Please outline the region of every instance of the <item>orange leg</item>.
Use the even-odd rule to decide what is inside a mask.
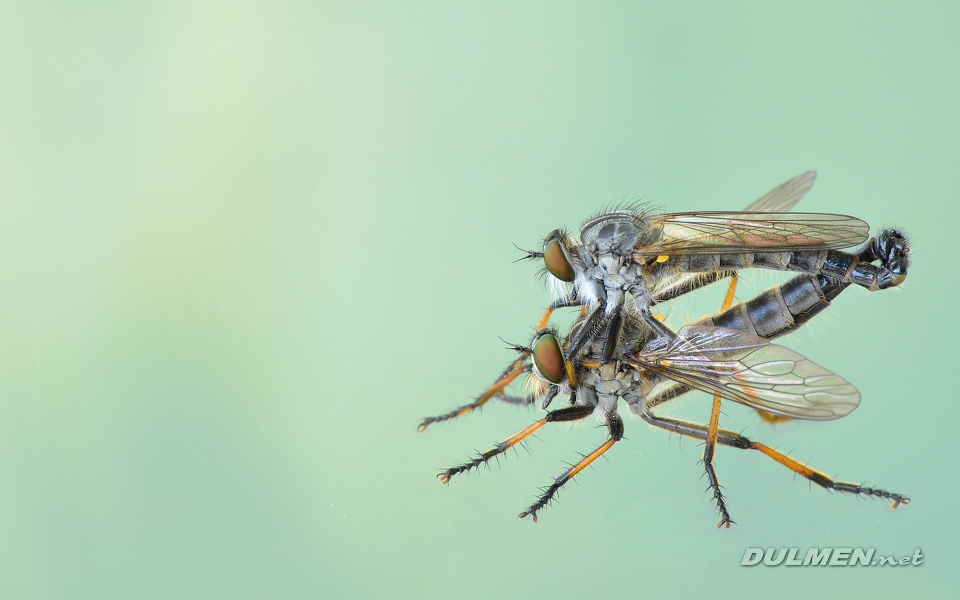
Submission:
[[[735,272],[731,276],[731,281],[722,307],[721,312],[728,309],[732,305],[738,283],[738,276]]]
[[[725,503],[713,463],[719,426],[719,419],[721,411],[721,399],[720,395],[714,395],[710,419],[704,447],[703,461],[710,487],[713,491],[714,500],[721,515],[721,519],[717,526],[729,528],[734,521],[732,521]],[[734,273],[731,277],[731,281],[721,311],[727,310],[733,302],[738,281],[738,276]]]
[[[532,505],[518,515],[522,519],[530,516],[536,522],[538,512],[550,503],[561,487],[601,456],[623,437],[623,422],[617,413],[607,413],[607,426],[611,437],[600,446],[556,479],[539,497]]]
[[[555,309],[552,306],[546,310],[543,316],[537,325],[537,330],[547,327],[550,318],[552,313]]]
[[[580,406],[568,407],[548,412],[546,416],[532,424],[516,434],[503,441],[490,450],[479,454],[468,461],[458,466],[450,468],[439,474],[438,478],[442,484],[447,484],[453,476],[466,472],[485,464],[491,459],[502,454],[510,448],[524,441],[549,422],[557,422],[578,420],[589,416],[594,411],[593,406]]]
[[[559,299],[552,303],[545,312],[537,326],[538,330],[547,327],[548,323],[553,311],[559,308],[577,306],[581,306],[582,314],[589,308],[581,303],[574,294],[572,294]]]
[[[496,382],[473,402],[462,406],[441,415],[425,418],[418,427],[418,431],[422,432],[433,423],[441,422],[465,415],[481,407],[493,397],[499,397],[513,403],[527,403],[526,399],[519,402],[514,399],[504,397],[503,390],[522,373],[530,371],[530,365],[526,363],[529,353],[528,349],[514,347],[519,351],[527,350],[503,372]],[[558,308],[573,306],[581,306],[576,297],[571,295],[555,301],[545,312],[537,326],[538,331],[546,327],[553,312]],[[573,363],[567,360],[565,365],[571,387],[575,387],[577,383],[575,369]],[[581,310],[582,314],[590,307],[582,306]]]
[[[524,355],[519,358],[508,367],[497,381],[473,402],[460,407],[444,414],[424,419],[418,427],[418,432],[423,432],[430,424],[445,421],[465,415],[482,406],[493,397],[501,394],[505,388],[521,374],[530,370],[530,365],[526,363],[528,356]]]
[[[752,442],[752,448],[761,452],[800,475],[827,489],[861,495],[879,497],[894,501],[890,508],[895,509],[902,504],[909,504],[910,499],[901,495],[880,489],[864,487],[858,484],[836,481],[825,474],[806,465],[780,452],[758,442]]]
[[[790,457],[761,443],[753,441],[737,433],[727,430],[717,429],[717,440],[719,444],[745,450],[758,450],[798,474],[826,489],[841,492],[890,500],[894,509],[901,505],[909,504],[909,498],[901,494],[887,491],[879,488],[866,487],[855,483],[836,481],[823,473],[805,465]],[[706,441],[709,434],[709,427],[701,424],[659,417],[645,410],[641,415],[644,420],[653,425],[678,434]]]

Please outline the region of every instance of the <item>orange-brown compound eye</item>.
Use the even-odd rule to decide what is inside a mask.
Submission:
[[[566,373],[564,359],[557,338],[553,335],[547,334],[540,337],[533,349],[533,359],[536,367],[542,376],[552,383],[557,384],[564,380]]]
[[[564,254],[562,246],[559,240],[553,239],[544,245],[544,260],[547,270],[555,277],[566,282],[573,282],[575,278],[575,272]]]

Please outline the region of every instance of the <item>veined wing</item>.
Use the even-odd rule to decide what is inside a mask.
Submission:
[[[745,212],[788,212],[795,206],[812,187],[815,182],[817,173],[811,169],[789,180],[762,196],[746,208]],[[682,289],[691,286],[691,282],[703,277],[701,273],[684,273],[676,276],[676,278],[658,288],[658,293],[668,292],[673,289]]]
[[[755,251],[820,250],[844,248],[861,244],[868,238],[869,224],[853,216],[825,213],[718,212],[666,213],[651,217],[648,225],[658,231],[657,239],[651,243],[634,248],[635,255],[705,254]]]
[[[803,173],[785,182],[758,199],[744,210],[748,212],[761,212],[780,213],[789,212],[803,197],[812,187],[815,182],[817,175],[816,171],[811,170]]]
[[[784,417],[809,420],[829,420],[846,416],[859,405],[860,393],[854,386],[838,375],[820,366],[792,350],[748,333],[721,327],[685,326],[672,341],[661,338],[650,342],[641,353],[627,357],[629,364],[659,373],[696,389]]]

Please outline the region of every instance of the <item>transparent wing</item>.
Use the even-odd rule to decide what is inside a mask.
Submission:
[[[815,182],[817,175],[816,171],[811,170],[803,173],[785,182],[761,197],[745,209],[746,212],[761,212],[780,213],[789,212],[803,197],[812,187]]]
[[[761,197],[746,208],[745,212],[788,212],[795,206],[812,187],[815,182],[817,173],[812,170],[803,173],[785,182]],[[658,293],[669,292],[669,289],[682,289],[693,287],[692,282],[701,278],[702,273],[684,273],[679,275],[668,284],[664,284]]]
[[[781,416],[809,420],[829,420],[846,416],[859,405],[860,394],[854,386],[841,377],[788,348],[773,344],[764,339],[748,333],[727,328],[703,326],[688,326],[681,329],[674,340],[659,339],[647,344],[642,353],[628,357],[627,363],[659,373],[696,389]]]
[[[814,250],[837,249],[858,245],[867,240],[869,229],[868,223],[852,216],[824,213],[715,212],[692,212],[667,214],[650,217],[650,226],[659,230],[658,239],[652,243],[633,249],[636,255],[705,254],[753,251]]]

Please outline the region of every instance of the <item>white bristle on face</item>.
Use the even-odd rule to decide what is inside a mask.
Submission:
[[[547,277],[551,296],[554,300],[560,298],[568,296],[570,293],[571,285],[567,282],[561,280],[549,273]]]

